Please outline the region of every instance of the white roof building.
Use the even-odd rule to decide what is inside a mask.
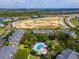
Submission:
[[[11,19],[6,17],[2,17],[4,18],[0,18],[0,21],[11,21]]]
[[[19,20],[19,18],[18,17],[14,17],[13,20]]]
[[[0,22],[0,27],[4,27],[5,25],[1,23]]]

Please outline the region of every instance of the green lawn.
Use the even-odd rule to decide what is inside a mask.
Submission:
[[[0,34],[3,32],[5,27],[0,27]]]
[[[40,59],[32,55],[30,55],[29,59]]]
[[[28,49],[18,49],[18,50],[15,55],[14,58],[15,59],[28,59],[29,53],[30,55],[30,50]]]
[[[5,35],[6,38],[10,38],[8,37],[12,35],[11,34],[15,31],[13,30],[9,30]]]
[[[79,20],[75,19],[72,19],[71,22],[78,27],[79,27]]]
[[[7,25],[8,25],[8,23],[12,22],[10,21],[1,21],[2,24]]]

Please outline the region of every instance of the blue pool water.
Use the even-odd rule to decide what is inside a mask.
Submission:
[[[39,49],[43,48],[43,46],[44,45],[40,44],[37,46],[37,50],[41,50]]]

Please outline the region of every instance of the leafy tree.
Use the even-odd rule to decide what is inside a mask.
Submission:
[[[4,43],[5,46],[9,46],[10,44],[8,41]]]
[[[30,53],[29,49],[19,49],[16,53],[14,57],[14,59],[27,59]]]
[[[47,42],[45,41],[49,40],[48,36],[45,34],[35,34],[35,35],[38,40],[38,42]]]

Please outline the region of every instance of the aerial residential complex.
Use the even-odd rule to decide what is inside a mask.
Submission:
[[[19,15],[16,11],[17,16],[13,16],[13,14],[10,15],[10,18],[8,15],[1,17],[0,18],[0,59],[79,59],[79,17],[77,13],[69,13],[71,14],[66,13],[62,12],[64,13],[54,13],[56,14],[50,13],[44,13],[40,11],[40,13],[31,11],[32,12],[21,13],[19,13],[23,15]]]

